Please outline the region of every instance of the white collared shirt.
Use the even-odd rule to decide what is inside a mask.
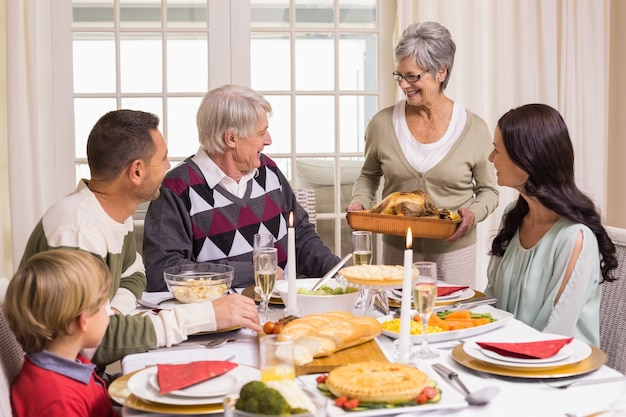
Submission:
[[[255,177],[258,173],[258,169],[254,169],[245,173],[242,177],[239,182],[226,175],[208,155],[202,147],[199,148],[195,155],[191,158],[193,162],[197,164],[205,178],[209,187],[214,188],[218,184],[225,188],[230,193],[240,198],[244,197],[247,187],[247,183]]]

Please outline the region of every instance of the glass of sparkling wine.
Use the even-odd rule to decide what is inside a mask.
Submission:
[[[272,234],[268,233],[258,233],[254,235],[253,248],[253,263],[255,260],[257,251],[261,248],[275,248],[275,238]],[[268,304],[267,311],[270,312],[274,311]],[[262,305],[260,304],[258,308],[260,314],[262,312]],[[255,291],[257,291],[257,287],[255,287]],[[258,297],[261,297],[260,293]]]
[[[369,231],[352,231],[352,259],[354,265],[367,265],[371,264],[373,251],[372,246],[372,233]],[[360,288],[358,297],[354,307],[355,309],[360,310],[366,309],[367,297],[367,291]]]
[[[418,359],[430,359],[437,358],[440,354],[430,349],[427,339],[428,321],[434,308],[437,296],[437,270],[436,263],[432,262],[416,262],[412,265],[418,274],[413,284],[413,301],[418,314],[422,323],[422,344],[418,351],[415,352],[414,357]]]
[[[352,257],[354,265],[370,265],[372,258],[372,233],[369,231],[352,231]]]
[[[261,315],[263,322],[267,322],[268,305],[270,297],[275,287],[277,268],[277,248],[259,248],[254,257],[255,287],[256,292],[261,296]]]

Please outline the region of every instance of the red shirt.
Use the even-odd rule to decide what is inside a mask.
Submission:
[[[59,372],[64,370],[59,367],[61,358],[54,360],[50,367],[56,370],[46,369],[37,365],[26,355],[23,367],[19,375],[15,379],[11,389],[11,400],[14,417],[44,416],[49,417],[118,417],[117,413],[113,408],[104,382],[95,372],[92,367],[89,377],[79,380]],[[73,363],[78,366],[92,365],[90,361],[79,355],[77,359],[81,363]],[[85,370],[89,371],[89,368],[82,370],[83,376]],[[48,362],[43,366],[49,366]],[[72,375],[76,373],[67,372]]]

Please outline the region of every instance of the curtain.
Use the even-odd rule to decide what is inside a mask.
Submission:
[[[481,0],[397,0],[397,14],[394,41],[409,23],[420,21],[436,21],[448,28],[457,46],[455,60],[446,95],[482,117],[493,131],[500,116],[512,108],[529,103],[545,103],[559,110],[566,122],[573,142],[576,160],[576,177],[579,187],[593,199],[601,212],[605,212],[607,175],[605,171],[607,156],[608,119],[609,17],[610,0],[511,0],[503,1]],[[498,227],[503,209],[518,196],[509,188],[502,187],[499,208],[478,227],[477,289],[484,288],[486,282],[487,253]]]
[[[55,135],[58,130],[53,121],[54,111],[60,111],[55,100],[55,86],[52,61],[52,44],[55,37],[51,32],[51,21],[55,17],[52,10],[54,2],[34,0],[8,0],[6,7],[7,23],[6,27],[7,39],[6,59],[7,63],[7,111],[8,143],[8,162],[9,194],[3,196],[1,208],[3,214],[10,211],[10,224],[2,223],[2,235],[11,237],[12,247],[2,246],[3,274],[10,276],[17,266],[30,232],[46,209],[66,190],[59,190],[59,181],[67,178],[68,169],[73,176],[71,161],[59,163],[58,155],[66,153],[72,156],[71,148],[67,149],[67,141],[59,141]]]

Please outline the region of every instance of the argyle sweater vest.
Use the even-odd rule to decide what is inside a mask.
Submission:
[[[247,185],[245,194],[242,199],[232,194],[218,184],[214,189],[209,188],[198,166],[190,159],[185,160],[181,165],[169,173],[163,183],[163,187],[170,189],[183,201],[190,215],[193,234],[193,261],[202,262],[226,259],[230,261],[252,261],[253,241],[255,233],[271,233],[276,239],[278,251],[278,262],[281,267],[285,268],[287,257],[287,222],[285,217],[286,207],[281,178],[278,174],[278,168],[271,159],[262,157],[258,173]]]

